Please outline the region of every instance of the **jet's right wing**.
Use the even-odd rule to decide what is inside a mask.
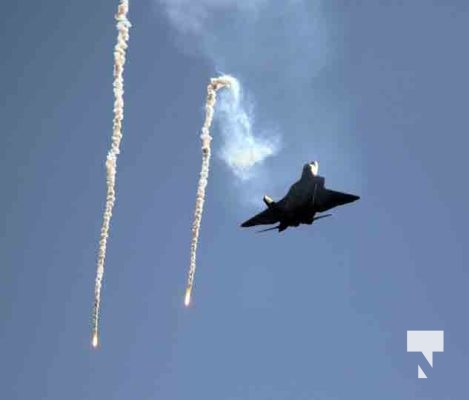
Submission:
[[[273,208],[269,208],[258,214],[241,224],[241,227],[251,227],[257,225],[266,225],[273,224],[279,222],[279,218],[278,211]]]
[[[338,206],[350,203],[359,199],[360,197],[355,195],[336,191],[328,189],[324,189],[319,192],[319,196],[317,196],[315,203],[317,211],[322,212]]]

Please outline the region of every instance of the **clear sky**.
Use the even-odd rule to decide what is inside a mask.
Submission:
[[[112,222],[103,292],[101,347],[94,352],[89,343],[97,245],[105,197],[104,159],[110,144],[112,112],[112,51],[116,36],[113,17],[118,3],[110,0],[90,2],[17,0],[4,3],[1,14],[0,135],[0,399],[5,400],[129,400],[218,400],[467,399],[469,363],[469,286],[467,232],[469,223],[467,178],[469,65],[469,3],[463,0],[407,1],[256,1],[252,7],[233,8],[233,1],[193,1],[181,15],[174,12],[175,1],[131,1],[129,17],[132,25],[125,75],[125,105],[124,138],[118,164],[117,201]],[[238,77],[255,107],[255,130],[279,134],[283,148],[263,164],[262,179],[243,185],[217,155],[222,144],[217,123],[213,127],[213,159],[201,236],[192,308],[183,308],[194,200],[201,159],[199,136],[208,79],[222,71]],[[299,176],[303,162],[317,159],[329,187],[361,195],[361,201],[335,210],[333,216],[312,226],[258,235],[238,225],[263,207],[260,196],[255,204],[245,194],[254,189],[278,199]],[[406,353],[406,330],[445,330],[445,352],[434,354],[434,369],[427,368],[428,380],[417,380],[418,354]]]

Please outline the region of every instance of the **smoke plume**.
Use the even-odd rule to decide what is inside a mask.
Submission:
[[[231,87],[236,82],[231,76],[220,76],[222,77],[212,79],[207,87],[207,96],[205,109],[206,113],[204,124],[203,124],[201,137],[202,143],[202,164],[197,191],[192,232],[190,262],[186,292],[184,301],[186,306],[190,304],[192,288],[193,288],[196,265],[196,259],[199,234],[205,199],[205,192],[208,181],[211,152],[210,144],[212,139],[210,135],[210,128],[213,120],[214,108],[216,101],[217,91],[224,87]]]
[[[107,190],[105,207],[99,243],[97,266],[97,272],[95,286],[95,296],[92,323],[92,343],[93,347],[98,347],[99,329],[99,315],[101,300],[101,292],[107,243],[111,218],[115,200],[115,185],[117,168],[117,157],[120,151],[120,144],[122,137],[122,122],[124,115],[124,102],[123,98],[124,92],[123,72],[126,59],[126,54],[127,44],[129,37],[129,29],[131,25],[127,18],[128,8],[128,0],[121,0],[118,9],[116,16],[118,33],[117,40],[114,50],[114,80],[113,84],[115,101],[114,102],[114,113],[111,148],[108,153],[106,161],[106,178]]]
[[[243,98],[239,81],[230,76],[230,86],[231,90],[221,92],[216,109],[215,118],[219,123],[220,128],[223,139],[220,156],[230,168],[234,174],[244,181],[252,177],[256,171],[253,168],[257,165],[262,163],[266,158],[277,153],[279,146],[279,138],[272,135],[264,137],[255,136],[253,131],[254,115],[252,107],[248,101]]]
[[[268,158],[277,154],[280,149],[280,137],[285,144],[284,133],[291,135],[293,126],[312,127],[316,123],[315,116],[311,111],[314,106],[314,95],[312,81],[327,63],[330,48],[327,44],[327,37],[322,9],[323,0],[153,0],[160,6],[156,11],[165,14],[176,34],[176,42],[182,50],[207,59],[217,71],[229,72],[241,81],[244,90],[221,92],[215,115],[215,119],[222,134],[222,141],[216,145],[217,153],[239,180],[235,184],[242,184],[243,199],[251,188],[265,186],[269,174],[260,167]],[[312,157],[310,149],[305,149],[308,157]],[[302,134],[295,129],[296,136]]]
[[[207,28],[211,14],[226,11],[240,11],[255,12],[259,6],[269,1],[267,0],[159,0],[161,4],[165,7],[168,16],[173,25],[183,33],[192,34],[202,34]]]

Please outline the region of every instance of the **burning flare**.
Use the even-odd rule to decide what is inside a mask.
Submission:
[[[210,143],[212,139],[210,135],[210,129],[213,118],[214,109],[216,102],[216,92],[220,89],[226,87],[230,88],[236,86],[236,79],[228,75],[225,75],[220,77],[211,79],[207,87],[206,114],[201,136],[202,144],[202,163],[197,192],[194,215],[194,219],[192,227],[192,234],[190,260],[185,298],[184,303],[187,308],[191,301],[191,294],[194,282],[194,278],[196,267],[196,257],[200,228],[202,217],[205,198],[205,192],[208,181],[210,159],[211,153]]]
[[[97,348],[98,346],[98,336],[96,332],[94,335],[93,333],[92,342],[92,346],[93,348]]]
[[[123,83],[123,72],[126,59],[126,54],[127,44],[129,37],[129,29],[131,25],[127,18],[128,8],[129,7],[128,0],[120,0],[116,16],[118,33],[117,40],[114,50],[114,80],[113,84],[115,101],[114,102],[114,113],[112,139],[111,149],[108,153],[106,161],[106,176],[107,190],[105,208],[100,236],[97,264],[97,272],[95,286],[95,295],[92,322],[92,344],[95,349],[98,344],[98,329],[100,305],[100,300],[105,261],[107,240],[109,233],[110,222],[115,201],[115,190],[116,168],[117,155],[120,153],[120,144],[122,137],[122,122],[124,114],[124,103],[123,96],[124,92]]]
[[[184,303],[187,308],[190,305],[191,299],[192,286],[190,286],[186,288],[186,291]]]

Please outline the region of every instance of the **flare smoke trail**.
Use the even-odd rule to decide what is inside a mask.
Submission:
[[[126,51],[128,44],[130,23],[127,18],[128,8],[129,7],[128,0],[120,0],[116,16],[117,23],[116,26],[118,31],[117,42],[114,49],[114,80],[113,84],[115,101],[114,102],[114,111],[112,141],[111,148],[108,153],[106,161],[106,175],[107,191],[104,215],[100,235],[98,256],[97,263],[97,272],[95,286],[95,295],[92,322],[92,344],[95,349],[98,345],[100,301],[107,241],[112,213],[115,201],[115,185],[117,156],[120,152],[120,144],[122,137],[122,122],[124,115],[124,102],[123,97],[124,91],[123,76],[123,72],[126,59]]]
[[[205,109],[206,113],[201,135],[202,145],[202,165],[198,185],[192,230],[190,262],[187,285],[184,302],[185,306],[189,306],[191,299],[191,295],[193,286],[196,267],[196,256],[201,222],[205,197],[205,192],[208,181],[210,157],[211,157],[211,150],[210,143],[212,139],[210,135],[210,129],[213,117],[216,100],[217,91],[222,88],[227,87],[231,88],[238,84],[232,76],[225,75],[217,78],[212,78],[207,88],[207,97]]]

